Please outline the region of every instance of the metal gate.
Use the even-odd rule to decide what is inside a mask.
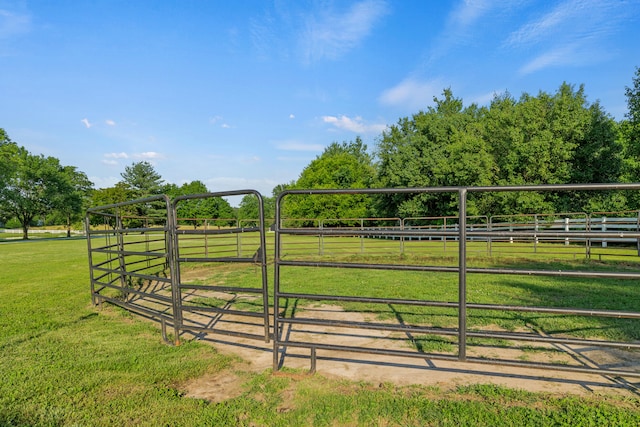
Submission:
[[[619,370],[615,364],[595,365],[577,353],[601,349],[630,351],[631,360],[640,360],[640,300],[631,300],[640,279],[640,262],[636,255],[616,270],[606,269],[596,264],[558,263],[558,269],[546,262],[512,257],[511,251],[517,245],[535,245],[534,255],[542,255],[545,246],[588,245],[592,239],[634,241],[640,238],[638,230],[619,232],[569,227],[569,222],[559,229],[552,220],[546,228],[541,224],[532,229],[493,229],[490,222],[479,223],[467,214],[467,197],[469,193],[528,191],[550,192],[640,190],[640,184],[593,184],[496,187],[464,187],[322,190],[287,190],[276,199],[273,370],[283,367],[285,356],[309,357],[312,371],[316,369],[317,352],[330,359],[338,354],[363,353],[434,360],[454,361],[640,378],[638,366]],[[314,197],[325,202],[332,197],[396,195],[418,195],[427,193],[449,193],[458,205],[458,216],[449,218],[448,226],[432,221],[422,226],[397,225],[383,218],[377,223],[371,218],[367,227],[346,222],[320,227],[287,213],[287,201]],[[564,317],[604,319],[591,335],[562,326],[557,329],[545,325]],[[557,297],[546,300],[536,299],[536,283],[529,279],[562,278]],[[603,293],[598,300],[568,305],[562,301],[565,294],[589,293],[604,280]],[[532,298],[515,301],[509,296],[509,287],[519,287]],[[608,331],[620,327],[627,332],[625,341]],[[483,281],[502,284],[489,287],[491,295],[477,284]],[[371,241],[355,251],[347,249],[363,239]],[[502,317],[519,320],[501,328]],[[402,253],[398,255],[398,241],[403,242]],[[507,301],[501,300],[500,291],[505,291]],[[320,243],[326,249],[321,253],[316,249]],[[568,260],[575,260],[575,253],[568,253]],[[407,291],[409,280],[416,285]],[[305,200],[310,206],[318,200]],[[487,248],[493,242],[493,255]]]
[[[180,302],[181,330],[199,333],[210,332],[259,339],[269,342],[269,312],[265,229],[263,199],[256,190],[237,191],[175,197],[172,204],[172,213],[176,225],[172,233],[176,268],[177,298]],[[190,205],[210,203],[220,196],[252,195],[258,199],[259,217],[253,224],[242,224],[235,219],[215,218],[190,218],[180,213]],[[237,276],[228,284],[222,276]]]
[[[199,333],[210,332],[264,340],[269,343],[269,321],[265,229],[262,196],[255,190],[240,190],[178,197],[171,202],[167,196],[162,195],[88,209],[86,216],[87,241],[92,302],[97,305],[105,301],[161,323],[163,340],[178,344],[184,332]],[[241,225],[235,220],[211,217],[196,218],[180,215],[196,204],[211,204],[221,197],[245,195],[258,198],[259,218],[250,226]],[[221,284],[230,272],[247,278],[242,285]],[[173,328],[173,338],[168,337],[167,327]]]

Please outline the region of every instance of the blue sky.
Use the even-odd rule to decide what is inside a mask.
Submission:
[[[630,87],[636,66],[640,66],[640,0],[501,1],[497,0],[441,1],[411,0],[185,1],[50,0],[26,1],[0,0],[0,125],[12,139],[36,154],[58,157],[63,164],[77,166],[100,188],[114,185],[128,164],[148,160],[168,183],[202,180],[211,191],[251,188],[270,196],[274,186],[297,179],[303,168],[333,142],[353,141],[359,135],[372,151],[385,127],[432,105],[432,99],[448,87],[467,104],[487,104],[495,93],[509,92],[518,98],[522,93],[554,92],[562,82],[584,86],[590,102],[600,101],[605,110],[619,120],[626,113],[625,85]]]

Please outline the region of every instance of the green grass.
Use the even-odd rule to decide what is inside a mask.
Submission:
[[[183,426],[206,425],[367,425],[430,425],[447,426],[470,425],[537,425],[634,426],[640,424],[640,401],[637,397],[565,396],[532,393],[485,385],[462,387],[452,390],[421,386],[403,387],[342,381],[288,371],[280,374],[245,372],[235,359],[218,354],[212,347],[195,341],[175,347],[162,343],[158,326],[107,304],[100,310],[90,305],[86,242],[79,239],[0,243],[0,374],[0,426],[65,426],[160,425]],[[242,382],[242,394],[218,403],[184,397],[184,381],[206,374],[215,374],[226,370],[235,372]],[[249,269],[245,273],[228,276],[238,280],[256,273]],[[426,345],[421,336],[416,342]]]

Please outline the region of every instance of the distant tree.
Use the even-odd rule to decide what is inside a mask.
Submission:
[[[161,175],[155,171],[154,167],[149,162],[141,161],[125,167],[125,171],[121,173],[122,181],[131,192],[134,198],[141,198],[161,194],[163,181]]]
[[[78,171],[76,167],[70,166],[66,166],[62,168],[62,183],[63,191],[56,195],[56,199],[57,211],[64,216],[67,229],[67,237],[71,237],[71,226],[73,222],[81,218],[84,211],[88,206],[93,185],[84,172]]]
[[[367,147],[358,136],[355,141],[341,144],[334,142],[325,149],[323,153],[310,163],[302,172],[299,178],[291,188],[296,189],[344,189],[369,188],[374,180],[375,172],[372,155],[367,152]],[[370,197],[361,194],[343,196],[329,195],[307,197],[289,197],[285,204],[286,214],[298,218],[338,219],[351,218],[362,218],[369,215]]]
[[[119,182],[112,187],[97,189],[92,192],[91,197],[90,205],[94,207],[115,204],[131,200],[133,196],[131,191],[123,182]]]
[[[625,87],[625,95],[627,99],[627,104],[628,110],[624,117],[627,119],[622,122],[620,127],[621,135],[621,141],[624,151],[624,180],[630,182],[640,182],[640,67],[637,67],[633,78],[631,87]]]
[[[141,161],[125,167],[125,171],[121,174],[122,180],[121,182],[127,190],[131,199],[141,199],[162,194],[163,184],[163,180],[160,174],[156,172],[153,166],[149,162]],[[139,227],[144,225],[143,217],[164,217],[167,215],[166,210],[166,205],[161,201],[156,201],[149,203],[138,203],[126,209],[131,216],[125,221],[125,225],[129,227]]]
[[[474,105],[464,109],[462,100],[454,97],[451,89],[444,89],[442,98],[434,98],[435,106],[416,114],[411,118],[404,118],[384,132],[378,146],[378,182],[375,186],[384,187],[431,187],[469,185],[487,185],[492,182],[495,169],[494,160],[489,152],[489,148],[482,136],[482,127],[478,116],[483,112]],[[376,203],[379,214],[390,217],[416,217],[457,214],[457,193],[426,193],[417,195],[396,193],[378,197]],[[470,203],[469,208],[472,212],[477,209]]]
[[[177,211],[178,219],[183,222],[187,221],[195,227],[202,224],[206,220],[210,220],[215,219],[217,225],[226,225],[235,222],[235,212],[228,202],[221,197],[216,196],[214,197],[197,198],[179,201],[177,205]],[[173,189],[171,197],[205,194],[210,193],[205,184],[200,181],[195,180]]]
[[[239,205],[238,212],[237,210],[238,219],[242,220],[251,219],[259,219],[259,201],[255,195],[247,194],[242,199]]]
[[[259,200],[254,194],[247,194],[242,199],[237,211],[237,216],[239,220],[255,220],[259,219]],[[274,208],[274,198],[263,196],[263,201],[264,219],[273,219],[275,215]],[[244,223],[249,224],[249,221]]]
[[[59,194],[64,194],[68,189],[66,185],[62,167],[56,158],[30,154],[24,147],[7,147],[3,145],[3,155],[10,153],[5,162],[8,165],[3,187],[0,187],[0,209],[3,217],[15,217],[19,222],[23,230],[23,239],[28,239],[28,231],[33,221],[37,216],[44,215],[61,206],[62,200]]]
[[[116,204],[132,200],[134,197],[131,189],[124,182],[118,182],[112,187],[103,188],[92,191],[90,198],[89,205],[91,207],[96,207]],[[91,226],[100,226],[105,225],[103,221],[110,221],[109,218],[96,215],[90,215]],[[120,215],[135,215],[137,213],[133,207],[123,207],[120,211]],[[108,225],[112,227],[116,226],[115,222],[111,221]]]
[[[5,188],[10,177],[14,175],[17,165],[17,159],[20,151],[20,147],[8,137],[4,129],[0,128],[0,189]]]

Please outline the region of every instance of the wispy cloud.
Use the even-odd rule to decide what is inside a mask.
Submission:
[[[128,154],[124,152],[119,152],[121,153],[108,153],[104,154],[104,157],[110,159],[125,159],[129,158],[129,155]]]
[[[424,109],[427,105],[432,104],[433,98],[442,92],[446,86],[441,79],[435,79],[426,81],[422,81],[412,78],[407,78],[394,87],[383,92],[379,99],[382,104],[394,106],[400,106],[409,110]]]
[[[250,32],[253,46],[259,58],[264,59],[274,56],[281,60],[300,56],[305,64],[323,60],[335,60],[357,47],[373,32],[375,27],[390,10],[387,0],[360,0],[345,8],[339,8],[340,2],[313,1],[308,3],[296,2],[287,3],[275,2],[272,8],[266,11],[262,16],[252,19],[250,23]]]
[[[109,126],[116,126],[116,122],[114,120],[108,119],[106,121],[105,119],[105,124]]]
[[[102,163],[111,166],[116,166],[120,165],[121,161],[129,159],[134,159],[142,161],[151,161],[164,159],[166,157],[162,154],[157,152],[150,151],[148,152],[134,153],[130,154],[125,152],[115,152],[107,153],[103,154]]]
[[[19,35],[27,33],[31,30],[31,17],[27,14],[14,12],[4,9],[0,9],[0,40],[7,39]]]
[[[625,26],[620,25],[623,20],[632,18],[638,11],[638,7],[624,2],[612,0],[566,0],[535,19],[531,20],[509,35],[503,44],[505,48],[532,51],[538,50],[534,57],[519,69],[520,74],[529,74],[552,66],[575,66],[604,61],[611,57],[611,52],[606,46],[607,39]]]
[[[362,134],[369,133],[380,133],[388,126],[385,124],[371,124],[365,123],[362,117],[351,118],[342,114],[341,116],[323,116],[322,118],[324,122],[329,124],[336,128]]]
[[[283,141],[276,143],[276,149],[286,151],[304,151],[319,152],[323,150],[324,146],[320,144],[310,144],[298,141],[293,140],[289,141]]]
[[[436,38],[435,42],[429,51],[426,57],[425,65],[429,66],[448,54],[453,49],[461,45],[465,45],[474,41],[477,37],[476,27],[482,23],[487,24],[485,21],[490,21],[496,19],[496,15],[507,13],[512,9],[517,7],[520,2],[514,0],[507,2],[499,0],[466,0],[458,2],[455,8],[450,12],[446,20],[444,29],[440,35]],[[499,9],[499,13],[495,11]]]
[[[473,103],[480,105],[486,105],[490,103],[495,97],[500,95],[504,92],[502,91],[489,91],[491,92],[487,92],[473,96],[469,97],[468,102]]]
[[[146,160],[156,160],[164,158],[164,155],[161,154],[157,152],[150,151],[148,152],[136,153],[132,155],[135,158]]]
[[[310,62],[325,59],[337,59],[360,44],[373,30],[374,25],[388,12],[388,6],[386,2],[381,0],[365,0],[356,3],[343,13],[327,8],[318,13],[307,16],[301,42],[305,59]]]
[[[209,123],[226,129],[231,128],[231,126],[226,122],[222,116],[217,115],[209,119]]]
[[[449,25],[460,29],[465,28],[473,24],[477,21],[491,9],[495,6],[496,1],[486,0],[466,0],[459,3],[458,7],[453,10],[449,17]]]
[[[82,123],[84,124],[86,128],[91,128],[93,126],[92,122],[91,124],[87,118],[85,118],[81,120],[81,124]]]

